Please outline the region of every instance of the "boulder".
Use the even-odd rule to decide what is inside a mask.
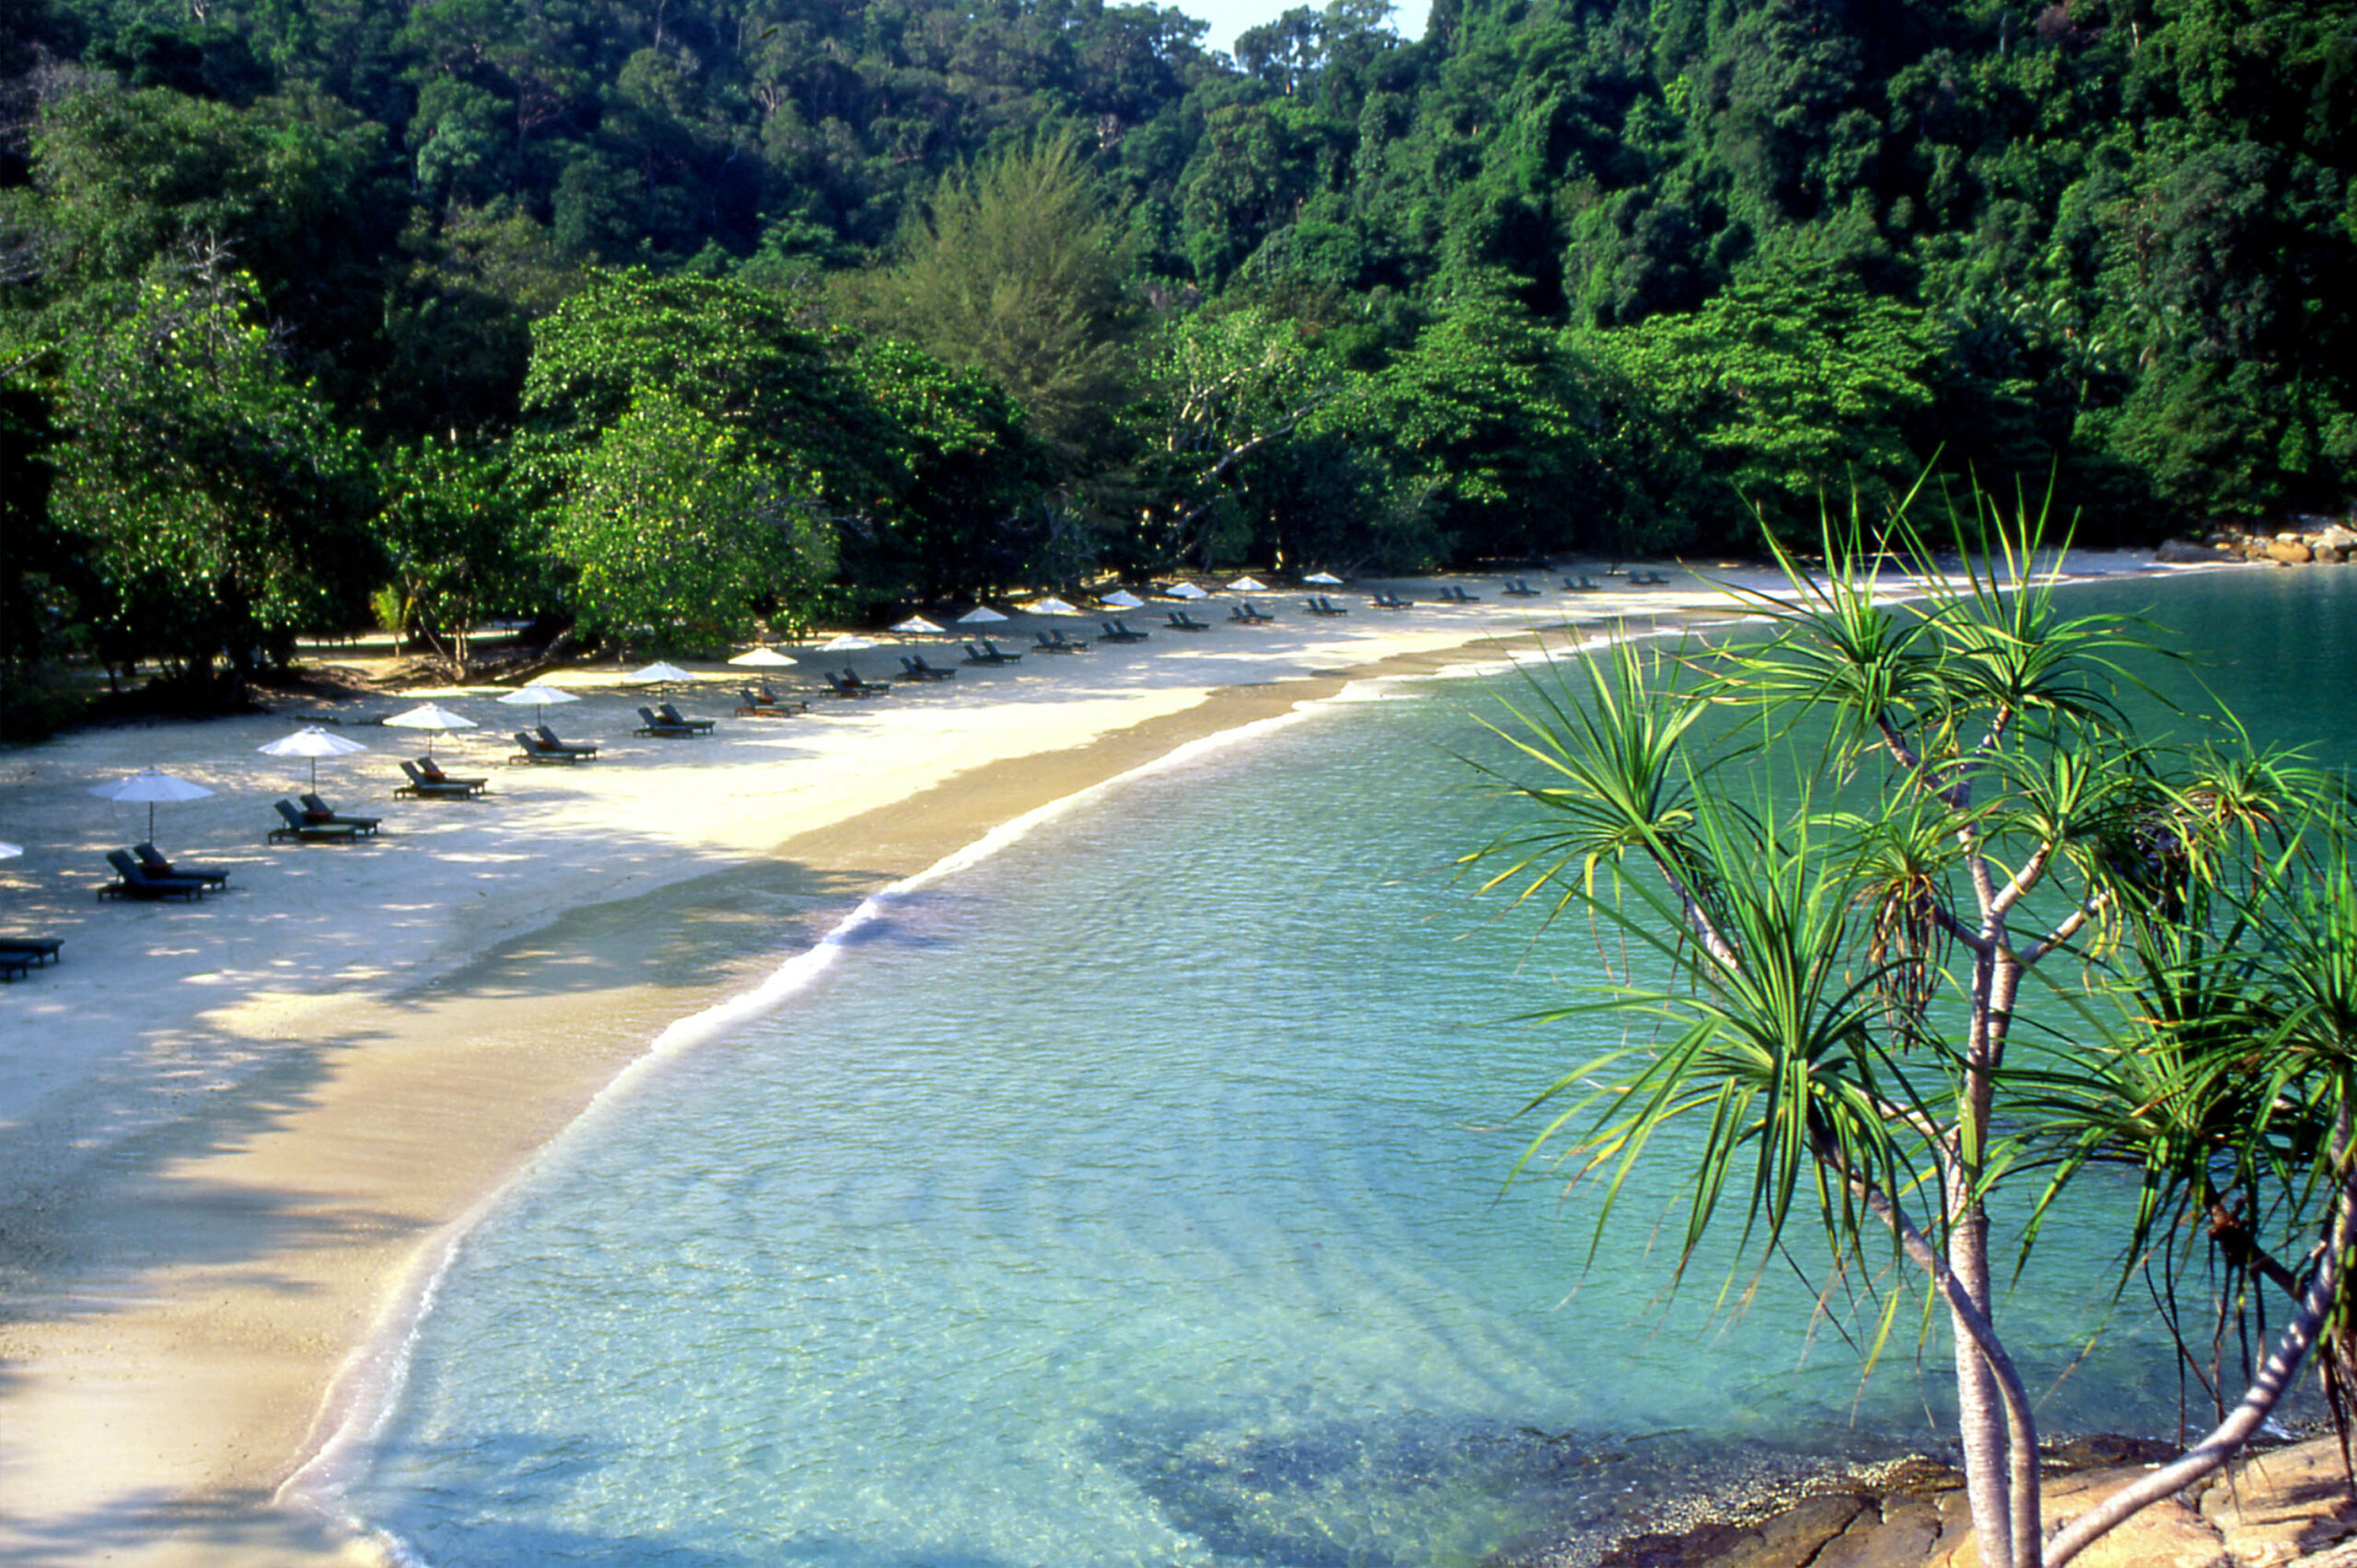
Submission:
[[[2188,540],[2171,540],[2161,544],[2155,552],[2154,560],[2160,563],[2200,563],[2215,562],[2221,558],[2223,550]]]
[[[2306,542],[2295,535],[2279,537],[2268,542],[2264,552],[2268,558],[2292,564],[2305,564],[2314,561],[2314,552]]]
[[[2349,552],[2357,549],[2357,531],[2337,523],[2328,525],[2314,537],[2318,547],[2338,552],[2338,558],[2345,559]]]

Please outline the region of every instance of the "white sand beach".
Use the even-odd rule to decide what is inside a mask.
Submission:
[[[719,726],[692,741],[633,738],[643,691],[613,684],[617,671],[559,673],[583,698],[546,715],[564,737],[599,742],[598,760],[572,767],[508,765],[509,731],[533,719],[485,688],[277,705],[270,715],[95,730],[0,752],[0,836],[27,849],[0,866],[0,935],[62,937],[63,960],[0,991],[0,1555],[12,1563],[266,1564],[376,1561],[368,1544],[279,1493],[341,1416],[344,1372],[391,1315],[438,1237],[503,1184],[669,1022],[748,987],[877,889],[924,868],[1002,823],[1206,737],[1336,692],[1351,679],[1491,658],[1554,627],[1726,607],[1720,593],[1680,571],[1667,587],[1501,598],[1494,579],[1460,578],[1482,602],[1385,614],[1352,592],[1348,617],[1310,617],[1296,596],[1261,595],[1274,625],[1234,626],[1215,600],[1198,636],[1162,631],[1160,610],[1131,617],[1151,641],[987,668],[867,703],[819,696],[795,718],[731,718],[745,671],[700,664],[695,682],[658,693]],[[99,902],[106,852],[146,837],[147,807],[92,798],[91,786],[155,765],[216,792],[156,808],[156,841],[173,858],[229,867],[229,889],[194,903]],[[266,845],[274,800],[308,787],[308,766],[256,749],[309,722],[331,726],[371,749],[319,764],[319,791],[343,811],[383,816],[382,834],[353,844]],[[482,725],[433,746],[449,772],[491,778],[481,800],[395,800],[399,761],[426,748],[376,720],[431,695]],[[847,661],[877,678],[906,650],[954,663],[955,639],[888,647]]]

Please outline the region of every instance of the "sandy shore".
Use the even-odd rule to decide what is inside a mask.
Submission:
[[[449,772],[492,777],[482,801],[395,801],[398,760],[423,748],[376,721],[405,702],[284,703],[270,716],[95,731],[0,753],[0,834],[28,853],[0,865],[0,934],[62,936],[64,959],[0,993],[0,1558],[14,1563],[262,1564],[375,1561],[366,1542],[279,1492],[340,1419],[343,1374],[392,1314],[435,1241],[501,1186],[669,1022],[746,988],[880,887],[930,865],[1002,823],[1210,736],[1334,693],[1351,679],[1489,659],[1551,627],[1724,607],[1724,598],[1681,573],[1668,588],[1514,600],[1469,577],[1481,605],[1311,618],[1293,597],[1266,596],[1280,621],[985,670],[872,703],[815,698],[811,714],[781,720],[728,718],[742,672],[709,666],[674,701],[722,723],[708,739],[632,738],[640,693],[584,674],[551,725],[605,748],[598,761],[570,769],[505,764],[518,717],[482,689],[436,694],[485,726],[435,745]],[[156,839],[173,856],[232,867],[231,891],[192,904],[97,903],[105,852],[145,836],[146,808],[92,799],[90,786],[151,764],[214,788],[214,797],[157,808]],[[255,749],[309,722],[334,724],[372,750],[319,765],[319,791],[345,811],[384,815],[382,836],[355,845],[264,846],[273,799],[306,787],[305,769]],[[898,665],[887,649],[850,659],[871,677]]]

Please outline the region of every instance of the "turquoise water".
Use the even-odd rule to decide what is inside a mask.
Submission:
[[[1901,1343],[1862,1388],[1856,1353],[1791,1270],[1768,1273],[1747,1310],[1721,1303],[1724,1258],[1665,1299],[1666,1259],[1638,1225],[1619,1226],[1590,1262],[1586,1200],[1542,1178],[1504,1182],[1532,1124],[1515,1112],[1576,1040],[1512,1021],[1595,979],[1597,957],[1584,929],[1542,934],[1458,886],[1449,863],[1499,819],[1457,752],[1493,753],[1470,716],[1495,704],[1482,683],[1455,680],[1315,710],[1296,722],[1097,796],[989,859],[900,900],[772,1014],[668,1061],[580,1127],[464,1242],[419,1330],[399,1400],[341,1480],[344,1504],[422,1562],[1087,1568],[1096,1564],[1396,1565],[1495,1562],[1654,1517],[1688,1489],[1825,1455],[1865,1457],[1934,1441],[1948,1405],[1944,1348]],[[2313,571],[2085,588],[2086,603],[2163,604],[2271,735],[2322,738],[2350,759],[2351,575]],[[2174,1431],[2179,1388],[2164,1347],[2126,1322],[2082,1358],[2110,1263],[2101,1194],[2053,1233],[2004,1319],[2053,1430]],[[1647,1218],[1678,1198],[1662,1186],[1625,1207]]]

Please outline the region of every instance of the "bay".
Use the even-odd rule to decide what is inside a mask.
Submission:
[[[1728,1251],[1707,1258],[1669,1295],[1667,1241],[1630,1220],[1672,1214],[1680,1196],[1662,1165],[1599,1237],[1585,1194],[1511,1168],[1537,1124],[1519,1109],[1605,1022],[1537,1027],[1520,1020],[1599,978],[1596,938],[1575,922],[1547,930],[1469,889],[1453,865],[1503,819],[1468,759],[1504,758],[1480,723],[1515,677],[1398,685],[1103,793],[984,862],[901,901],[773,1015],[670,1062],[578,1130],[467,1239],[418,1330],[399,1401],[343,1487],[345,1504],[419,1562],[933,1565],[1440,1564],[1605,1537],[1743,1476],[1937,1444],[1948,1406],[1945,1344],[1908,1338],[1862,1383],[1851,1292],[1818,1311],[1804,1268],[1755,1275]],[[2357,664],[2351,575],[2320,571],[2103,584],[2069,590],[2088,608],[2154,608],[2209,689],[2237,703],[2256,733],[2346,765],[2357,748],[2344,694]],[[2051,1230],[2004,1316],[2051,1431],[2174,1432],[2181,1387],[2165,1346],[2131,1305],[2108,1307],[2119,1198],[2094,1191]]]

